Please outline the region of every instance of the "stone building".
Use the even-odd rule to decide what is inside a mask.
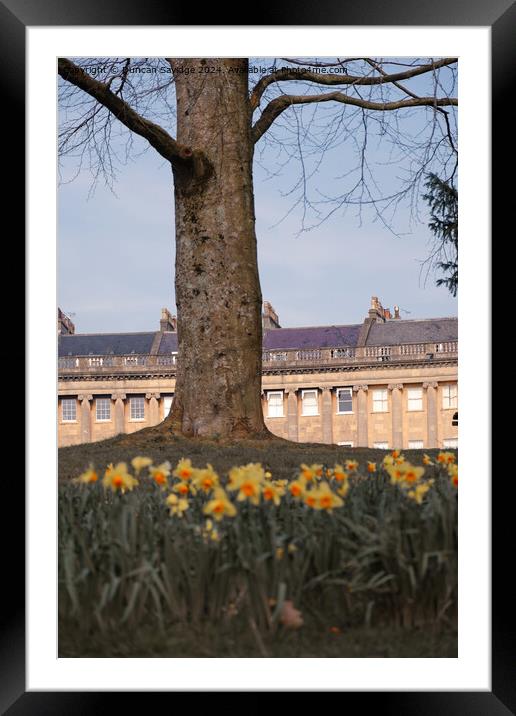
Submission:
[[[394,316],[373,296],[367,317],[361,324],[296,328],[282,328],[277,315],[270,303],[264,302],[262,397],[265,422],[273,433],[293,441],[331,443],[353,447],[406,448],[458,447],[458,368],[457,319],[453,317],[415,320],[400,319],[398,307],[394,307]],[[177,356],[177,322],[168,310],[163,308],[159,331],[115,334],[76,334],[74,325],[62,312],[58,311],[58,439],[61,446],[104,439],[122,432],[129,433],[162,421],[170,410],[174,393]]]

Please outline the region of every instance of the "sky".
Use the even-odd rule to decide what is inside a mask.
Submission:
[[[409,206],[400,206],[387,228],[369,207],[359,217],[355,206],[345,212],[339,209],[319,225],[302,233],[303,205],[294,206],[296,193],[289,193],[300,177],[300,163],[294,160],[282,168],[274,147],[262,156],[257,152],[254,170],[256,221],[259,269],[263,299],[273,304],[283,327],[361,323],[368,313],[371,296],[377,296],[385,307],[400,306],[402,318],[414,319],[457,315],[457,302],[444,287],[436,287],[433,272],[426,279],[423,263],[430,251],[432,237],[425,222],[429,218],[423,201],[418,202],[422,222],[415,221]],[[173,185],[170,167],[152,148],[122,168],[112,191],[100,182],[91,195],[92,175],[84,169],[71,181],[58,187],[58,304],[72,319],[79,333],[157,331],[162,307],[167,307],[175,314],[174,282],[174,224]],[[314,155],[305,157],[305,170],[314,170],[310,184],[311,198],[338,195],[343,177],[356,160],[356,148],[348,140],[327,153],[320,167]],[[377,141],[373,148],[373,175],[388,186],[403,172],[403,166],[392,163],[392,153],[385,142]],[[70,177],[75,162],[65,160],[63,177]],[[416,132],[422,119],[416,113],[409,120]],[[145,141],[137,139],[135,150],[145,149]]]

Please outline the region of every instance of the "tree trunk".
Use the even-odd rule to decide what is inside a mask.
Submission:
[[[251,138],[251,110],[248,98],[248,64],[246,59],[192,59],[171,59],[176,84],[177,104],[177,138],[180,143],[194,148],[201,158],[197,161],[194,153],[194,172],[174,169],[176,241],[176,272],[175,281],[178,318],[178,358],[175,396],[171,413],[163,427],[186,436],[215,437],[248,437],[269,435],[264,423],[261,404],[262,300],[258,273],[252,171],[253,145]]]

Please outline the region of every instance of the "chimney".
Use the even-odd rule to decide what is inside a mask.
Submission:
[[[374,296],[371,299],[371,306],[367,316],[375,322],[385,322],[386,318],[386,312],[379,301],[378,297]],[[388,313],[390,313],[387,308]]]
[[[160,328],[160,332],[177,332],[177,320],[176,316],[173,316],[167,308],[162,308],[161,313]]]
[[[75,333],[75,326],[69,317],[64,314],[58,306],[57,319],[57,331],[59,335],[70,335]]]
[[[264,329],[274,329],[281,328],[279,322],[279,318],[277,314],[272,306],[269,302],[265,301],[263,305],[262,324]]]
[[[394,319],[400,319],[400,311],[399,306],[395,305],[394,308]]]

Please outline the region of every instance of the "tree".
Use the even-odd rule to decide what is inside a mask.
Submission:
[[[270,64],[251,88],[248,58],[170,58],[152,61],[124,59],[81,62],[81,66],[69,59],[58,59],[63,106],[68,109],[60,136],[60,150],[88,159],[95,176],[113,177],[113,154],[110,145],[116,119],[123,127],[144,138],[171,165],[174,186],[176,255],[175,277],[179,350],[174,405],[165,427],[184,436],[267,437],[261,406],[262,299],[258,274],[253,183],[253,156],[259,140],[274,142],[273,128],[281,117],[294,117],[297,130],[291,145],[299,148],[299,108],[335,106],[340,112],[322,141],[314,141],[312,149],[323,153],[340,137],[353,137],[352,123],[357,121],[363,137],[356,169],[359,178],[342,196],[330,198],[334,205],[371,203],[383,218],[385,211],[413,192],[428,166],[445,150],[445,162],[453,161],[454,142],[447,108],[457,106],[457,100],[443,89],[443,69],[452,72],[451,89],[454,85],[456,58],[400,63],[361,58],[312,63],[294,59]],[[372,196],[367,160],[368,120],[374,115],[379,133],[388,136],[416,165],[402,190],[380,198]],[[386,117],[416,109],[429,111],[429,135],[410,143]],[[427,75],[432,80],[433,93],[422,96],[405,83]],[[306,206],[314,208],[306,194],[308,176],[304,170],[297,188]],[[161,125],[171,125],[174,112],[176,122],[175,137]],[[392,73],[384,68],[398,63],[403,66]],[[315,213],[324,221],[324,213],[316,206]],[[160,124],[146,117],[153,114]],[[153,102],[160,100],[160,112]],[[175,89],[175,104],[170,100]]]
[[[435,246],[429,260],[438,270],[443,270],[444,277],[436,279],[436,286],[445,285],[452,295],[456,297],[458,286],[458,192],[451,182],[441,179],[436,175],[430,172],[425,185],[429,192],[423,195],[423,199],[429,204],[431,215],[429,227],[435,238]]]

